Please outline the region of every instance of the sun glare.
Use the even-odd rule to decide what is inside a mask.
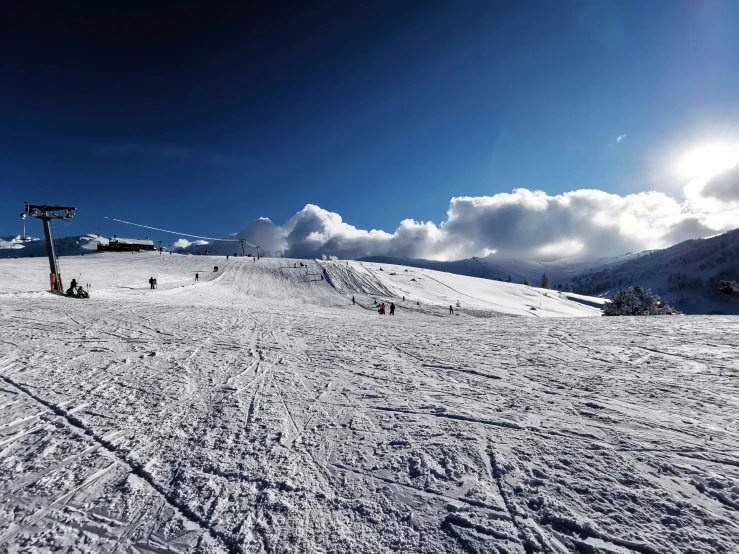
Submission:
[[[683,159],[678,168],[681,174],[685,177],[691,179],[708,179],[733,167],[739,163],[739,148],[737,145],[725,144],[713,144],[701,147],[692,151]]]

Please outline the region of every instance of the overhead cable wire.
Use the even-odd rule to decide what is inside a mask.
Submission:
[[[259,248],[258,246],[250,243],[244,239],[235,239],[219,238],[207,237],[173,231],[135,223],[105,216],[103,218],[122,223],[167,233],[193,238],[216,241],[235,242],[243,242],[249,246],[255,248]]]

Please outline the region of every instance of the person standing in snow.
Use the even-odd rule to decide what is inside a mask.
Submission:
[[[154,278],[152,277],[150,277],[149,281],[150,287],[153,291],[154,288]]]
[[[199,274],[197,273],[196,272],[195,277],[196,282],[198,282],[199,278]]]
[[[157,287],[157,280],[155,277],[153,280],[153,288],[156,289]]]
[[[355,298],[353,295],[352,300],[353,305],[357,304],[356,303]]]
[[[390,309],[390,315],[394,315],[395,310],[395,306],[394,303],[391,302]]]
[[[449,311],[450,315],[454,314],[453,307],[451,304],[449,307]]]
[[[72,289],[76,288],[77,287],[77,283],[76,279],[73,278],[70,285]]]

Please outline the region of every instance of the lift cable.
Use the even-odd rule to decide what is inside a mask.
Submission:
[[[215,241],[234,242],[240,242],[254,248],[259,248],[258,246],[250,243],[244,239],[237,239],[217,238],[200,236],[196,235],[177,232],[135,223],[108,217],[103,215],[104,219],[109,219],[113,221],[159,231],[192,238],[196,238]]]

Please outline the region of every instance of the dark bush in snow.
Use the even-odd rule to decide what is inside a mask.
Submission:
[[[530,286],[530,281],[529,283],[528,279],[524,279],[522,283],[523,285]]]
[[[735,281],[728,281],[722,280],[719,284],[719,292],[726,295],[736,296],[739,297],[739,283]]]
[[[665,303],[661,302],[658,296],[652,294],[651,290],[638,286],[622,289],[612,297],[610,302],[603,305],[602,311],[604,316],[627,316],[650,315],[670,315],[679,314],[679,312]]]

